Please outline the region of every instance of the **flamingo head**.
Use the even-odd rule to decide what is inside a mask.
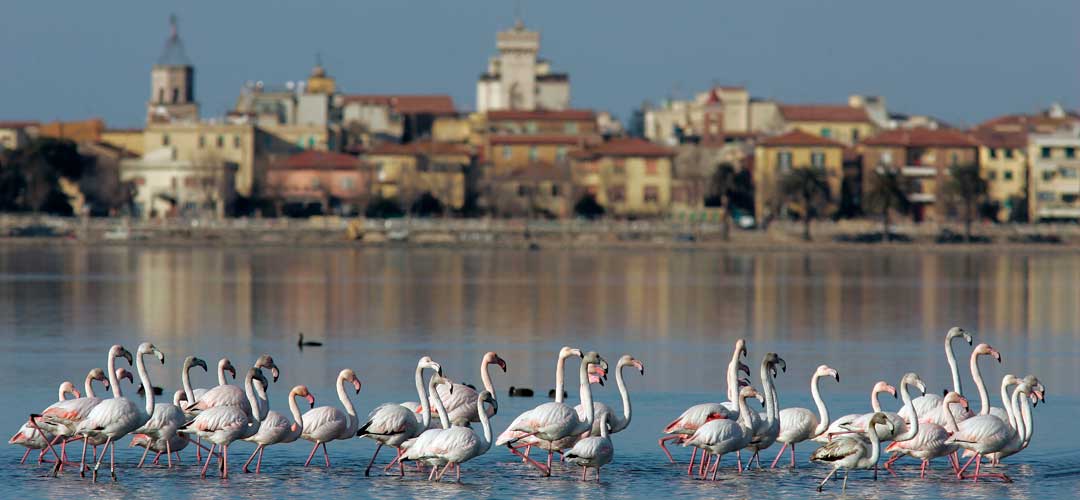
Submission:
[[[339,374],[339,379],[350,382],[353,386],[357,395],[360,391],[362,386],[361,381],[360,381],[355,373],[353,369],[343,369]]]
[[[945,396],[943,400],[943,405],[955,404],[959,404],[967,411],[969,407],[968,400],[958,393],[951,391],[949,391]]]
[[[742,357],[747,357],[748,353],[745,339],[739,338],[735,344],[735,349],[734,353],[735,355],[735,359]]]
[[[838,372],[834,369],[826,365],[820,365],[815,372],[815,377],[833,377],[838,382],[840,381],[840,377]]]
[[[902,382],[916,387],[920,390],[922,394],[926,394],[926,385],[919,375],[913,372],[909,372],[902,377]]]
[[[739,398],[744,399],[755,398],[759,400],[759,402],[764,402],[763,396],[753,387],[749,385],[741,388],[739,392]]]
[[[583,356],[582,361],[585,365],[592,364],[599,365],[598,374],[606,379],[609,366],[607,361],[595,351],[590,351]]]
[[[895,432],[895,427],[891,420],[888,419],[887,415],[883,412],[876,412],[871,418],[867,425],[867,429],[872,431],[876,425],[886,425],[889,429],[889,433],[891,434]]]
[[[208,371],[208,367],[206,362],[202,359],[194,356],[189,356],[185,359],[184,366],[185,370],[189,370],[191,367],[197,366],[201,367],[204,371]]]
[[[988,355],[993,357],[1000,363],[1002,362],[1002,358],[1000,353],[995,349],[988,344],[982,343],[975,347],[973,352],[973,356],[984,355]]]
[[[291,392],[291,396],[296,397],[302,397],[306,399],[309,404],[309,408],[313,408],[315,404],[315,399],[313,395],[309,392],[308,388],[304,385],[298,385],[293,388]]]
[[[107,391],[109,388],[109,380],[105,373],[103,369],[99,368],[94,368],[90,370],[87,376],[88,381],[96,380],[101,382],[104,386]]]
[[[1005,374],[1002,379],[1002,383],[1004,386],[1015,385],[1021,383],[1020,379],[1016,375],[1012,374]]]
[[[262,384],[263,388],[268,386],[268,382],[266,378],[261,369],[256,367],[249,368],[248,376],[252,381],[256,381]]]
[[[132,372],[124,368],[118,368],[116,371],[116,375],[118,382],[126,378],[130,383],[134,383],[133,376]]]
[[[68,381],[65,381],[60,384],[59,390],[66,394],[68,393],[73,394],[77,398],[81,397],[80,393],[72,382]]]
[[[1032,394],[1038,396],[1038,400],[1045,403],[1045,388],[1041,382],[1035,375],[1029,375],[1024,377],[1023,381],[1032,387]]]
[[[962,337],[969,345],[972,345],[973,339],[971,335],[962,328],[958,327],[952,327],[948,332],[946,337],[947,341],[951,341],[953,339],[958,337]]]
[[[583,353],[580,349],[574,348],[567,346],[565,346],[560,349],[559,356],[559,360],[561,361],[573,356],[579,357],[583,357]]]
[[[30,441],[31,437],[28,433],[21,429],[17,432],[9,439],[8,444],[19,444],[24,443]]]
[[[487,352],[484,357],[484,364],[496,364],[501,368],[504,373],[507,371],[507,365],[505,361],[494,352]]]
[[[157,348],[153,344],[148,342],[144,342],[138,347],[137,354],[141,356],[147,354],[153,354],[163,365],[165,362],[165,355]]]
[[[430,369],[434,370],[437,374],[441,376],[443,372],[440,364],[434,361],[428,356],[424,356],[419,359],[417,367],[420,369]]]
[[[892,395],[896,398],[897,394],[896,388],[884,381],[879,381],[874,385],[873,391],[875,394],[879,393],[884,392],[888,393]]]
[[[267,354],[264,354],[259,357],[254,366],[261,368],[270,369],[273,381],[275,382],[278,380],[280,373],[271,355]]]
[[[633,366],[638,369],[641,375],[644,375],[645,370],[643,363],[632,356],[628,354],[624,354],[620,359],[617,364],[617,369],[620,369],[624,366]]]
[[[786,373],[786,361],[781,358],[774,352],[768,352],[763,361],[767,369],[771,374],[773,378],[776,378],[778,374],[777,369],[778,365],[782,371]]]
[[[587,369],[588,378],[589,384],[598,384],[602,387],[604,384],[604,379],[602,378],[604,373],[602,369],[596,365],[590,364]]]
[[[129,446],[130,447],[146,447],[152,444],[152,442],[149,436],[145,434],[133,434],[133,438]]]
[[[222,358],[219,362],[219,370],[230,373],[233,379],[237,378],[236,377],[236,369],[228,358]]]
[[[430,379],[429,384],[433,392],[436,387],[440,385],[444,385],[448,386],[449,392],[452,395],[454,386],[452,381],[444,376],[440,373],[435,373]]]
[[[492,407],[493,411],[493,415],[497,414],[498,408],[498,404],[496,399],[490,392],[485,390],[479,394],[478,399],[480,404],[478,405],[482,407],[484,403],[489,403]]]
[[[133,364],[134,359],[130,351],[129,351],[122,346],[117,344],[112,346],[110,350],[110,355],[113,357],[123,357],[128,361],[129,365]]]

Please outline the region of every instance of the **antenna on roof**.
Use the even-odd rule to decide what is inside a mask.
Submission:
[[[523,17],[522,10],[522,0],[517,0],[515,4],[515,28],[520,29],[524,27]]]
[[[170,38],[178,38],[178,21],[177,17],[174,13],[169,16],[170,30]]]
[[[321,52],[317,51],[315,55],[315,59],[316,65],[320,67],[324,64],[322,64]]]

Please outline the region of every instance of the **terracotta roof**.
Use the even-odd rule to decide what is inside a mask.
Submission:
[[[869,117],[864,109],[843,105],[792,105],[784,104],[779,106],[780,112],[783,118],[788,121],[823,122],[870,122]]]
[[[982,145],[992,148],[1000,148],[1019,149],[1026,148],[1027,144],[1027,132],[1001,132],[990,129],[976,129],[972,134]]]
[[[320,170],[350,170],[359,168],[365,164],[362,160],[350,155],[333,152],[309,150],[297,154],[291,155],[281,161],[272,163],[275,169]]]
[[[615,138],[608,141],[589,148],[583,151],[579,152],[577,156],[584,157],[613,156],[650,157],[671,157],[676,155],[675,151],[669,148],[657,145],[639,138]]]
[[[403,114],[420,114],[453,115],[457,113],[451,96],[442,94],[423,95],[419,94],[413,95],[403,94],[399,95],[393,94],[358,94],[342,96],[345,104],[356,103],[389,107],[395,112]]]
[[[536,144],[554,144],[577,145],[583,143],[583,137],[574,135],[492,135],[489,140],[492,145],[510,145],[519,144],[523,145]]]
[[[977,129],[1009,128],[1018,131],[1026,131],[1051,132],[1059,128],[1080,122],[1080,118],[1074,115],[1068,115],[1059,118],[1043,115],[1010,114],[992,118],[978,125]]]
[[[366,154],[373,155],[406,155],[408,156],[420,154],[435,155],[470,155],[471,151],[467,146],[459,144],[432,142],[413,142],[408,144],[383,143],[375,146],[368,150]]]
[[[970,134],[954,129],[937,129],[914,128],[889,130],[863,140],[861,144],[869,146],[929,147],[977,147],[979,143]]]
[[[834,147],[843,148],[844,145],[834,140],[807,133],[801,130],[796,129],[783,134],[766,138],[758,143],[763,146],[795,146],[818,147]]]
[[[516,110],[498,110],[488,111],[486,115],[489,121],[510,120],[534,120],[538,121],[551,120],[595,120],[595,114],[593,110],[573,109],[566,110],[538,110],[534,111]]]
[[[29,127],[35,127],[39,126],[39,122],[35,121],[26,121],[11,120],[7,121],[0,121],[0,129],[17,129]]]
[[[536,162],[497,177],[496,180],[502,182],[566,182],[571,180],[569,169],[564,166],[543,162]]]

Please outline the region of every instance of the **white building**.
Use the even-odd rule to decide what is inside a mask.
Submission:
[[[1080,127],[1075,127],[1050,134],[1031,134],[1028,141],[1031,166],[1029,170],[1029,216],[1031,221],[1063,220],[1080,221]]]
[[[477,83],[477,111],[482,113],[489,110],[563,110],[570,108],[570,89],[569,78],[566,73],[553,73],[549,62],[538,58],[540,46],[540,32],[526,30],[522,21],[518,19],[513,28],[497,33],[497,47],[499,54],[489,60],[487,71],[481,75]]]
[[[133,215],[144,218],[181,217],[194,218],[224,218],[227,206],[235,199],[234,180],[237,168],[236,163],[218,159],[207,159],[203,161],[183,160],[177,159],[175,148],[166,147],[149,152],[141,158],[121,160],[119,166],[121,182],[132,182],[136,190]]]

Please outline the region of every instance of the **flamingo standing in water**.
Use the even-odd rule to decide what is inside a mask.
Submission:
[[[952,326],[945,336],[944,349],[953,384],[952,391],[963,395],[962,384],[953,347],[953,341],[960,338],[971,346],[973,342],[972,336],[962,328]],[[912,404],[924,418],[930,414],[933,409],[942,406],[943,396],[932,393],[926,393],[914,399]],[[905,406],[897,413],[906,421],[911,421],[911,406]],[[963,419],[970,415],[959,414],[957,419]],[[939,424],[944,426],[943,422]]]
[[[480,422],[477,403],[479,394],[476,389],[460,383],[456,383],[451,386],[439,386],[440,395],[444,405],[449,413],[448,417],[450,421]],[[487,352],[482,358],[480,366],[480,373],[483,389],[494,395],[495,392],[490,375],[490,365],[498,365],[505,374],[507,367],[506,362],[494,352]],[[434,399],[434,393],[428,397]],[[422,405],[417,411],[423,411]],[[433,399],[428,403],[433,404]]]
[[[108,379],[101,368],[94,368],[89,371],[84,381],[85,397],[81,397],[70,381],[64,383],[71,385],[72,393],[77,397],[68,401],[61,397],[58,401],[41,412],[40,417],[32,418],[27,424],[30,428],[38,427],[51,436],[46,445],[50,449],[58,440],[62,441],[60,453],[57,457],[57,470],[61,469],[66,458],[66,439],[74,435],[74,431],[76,424],[87,416],[92,408],[104,400],[97,396],[92,384],[94,380],[102,381],[105,387],[109,388]],[[130,372],[125,371],[126,377],[131,378]],[[61,383],[61,390],[67,387]]]
[[[351,383],[355,389],[357,395],[361,389],[361,383],[352,369],[343,369],[339,374],[335,383],[337,393],[345,411],[332,406],[324,406],[311,409],[302,416],[302,438],[315,443],[304,466],[309,465],[317,449],[322,446],[324,454],[326,467],[330,467],[330,461],[326,447],[326,443],[335,440],[344,440],[351,439],[357,431],[360,422],[354,407],[345,389],[345,383]]]
[[[223,379],[223,373],[219,370],[219,385],[208,390],[200,396],[196,391],[195,397],[196,401],[184,410],[188,413],[197,414],[210,408],[218,406],[238,406],[243,409],[250,422],[254,420],[249,400],[245,395],[244,390],[239,387],[228,384],[220,384]],[[279,371],[272,357],[267,353],[258,358],[252,368],[271,370],[272,379],[276,382],[279,376]],[[268,409],[264,404],[256,398],[256,403],[259,407],[261,414],[265,415]]]
[[[743,387],[740,391],[738,396],[739,412],[738,420],[718,419],[712,420],[704,424],[692,435],[682,442],[682,446],[690,446],[698,448],[716,457],[715,465],[711,465],[712,480],[716,480],[716,476],[719,464],[723,454],[740,450],[748,446],[753,438],[754,428],[751,418],[751,412],[745,400],[752,397],[761,398],[762,396],[752,387]],[[737,464],[737,472],[741,474],[742,467],[741,458]],[[707,474],[710,470],[710,464],[706,463],[705,470]]]
[[[144,361],[144,355],[153,354],[164,365],[165,355],[151,343],[145,342],[140,345],[135,356],[136,368],[142,385],[145,391],[145,405],[142,409],[131,399],[124,397],[116,397],[103,401],[92,409],[90,413],[76,428],[76,433],[84,436],[83,454],[85,454],[86,439],[97,437],[105,437],[104,447],[96,462],[92,475],[95,482],[103,458],[106,451],[110,452],[110,473],[114,481],[118,480],[115,471],[115,441],[137,429],[147,422],[154,409],[154,391]],[[114,357],[110,351],[108,363],[111,372],[114,368]],[[117,381],[112,381],[114,388],[118,385]]]
[[[201,470],[201,477],[205,479],[207,468],[214,455],[214,449],[220,446],[219,463],[220,474],[223,479],[228,477],[228,448],[231,443],[257,433],[261,414],[255,396],[253,387],[254,379],[267,384],[261,369],[253,367],[246,374],[244,383],[246,396],[249,400],[249,407],[255,411],[251,419],[240,406],[216,406],[203,411],[180,431],[184,433],[194,433],[212,443],[206,461]]]
[[[428,426],[431,414],[428,397],[423,380],[423,370],[430,369],[441,376],[442,372],[441,365],[425,355],[418,361],[414,375],[415,384],[422,410],[420,421],[410,408],[416,408],[414,403],[384,403],[371,411],[366,422],[357,431],[357,436],[370,438],[379,443],[365,471],[368,476],[378,454],[384,445],[397,449],[397,455],[390,465],[400,461],[402,454],[401,445],[408,440],[420,435]]]
[[[823,480],[816,489],[821,492],[826,482],[841,468],[845,469],[842,492],[846,491],[846,487],[849,471],[853,469],[868,469],[875,468],[880,456],[880,444],[875,427],[880,424],[890,427],[890,432],[894,432],[891,422],[884,413],[879,412],[872,415],[865,433],[865,438],[852,436],[841,436],[815,450],[809,460],[832,465],[832,470]]]
[[[999,464],[1002,459],[1017,453],[1025,448],[1030,439],[1033,432],[1033,422],[1029,397],[1034,396],[1036,400],[1042,397],[1042,390],[1037,388],[1040,384],[1035,376],[1029,376],[1019,381],[1012,395],[1010,409],[1010,423],[1014,430],[1013,436],[1004,448],[997,452],[989,455],[992,464]]]
[[[452,389],[453,385],[451,381],[436,373],[430,377],[428,387],[429,394],[435,397],[429,401],[437,411],[441,427],[430,427],[422,431],[417,437],[407,440],[400,445],[400,456],[396,459],[402,476],[404,473],[403,461],[410,460],[432,466],[428,479],[430,480],[438,477],[438,467],[448,464],[443,458],[435,454],[429,447],[443,431],[449,430],[451,426],[446,409],[439,394],[438,387],[444,385]],[[429,407],[425,412],[429,419],[432,411]],[[463,422],[460,426],[464,426],[468,422]]]
[[[586,481],[588,468],[594,468],[596,472],[596,481],[600,483],[600,468],[613,460],[614,453],[613,443],[609,435],[609,421],[614,414],[609,412],[601,414],[599,418],[599,436],[591,436],[581,439],[564,456],[564,460],[582,467],[582,481]]]
[[[549,397],[553,397],[555,403],[562,403],[566,397],[564,377],[565,360],[571,357],[582,357],[582,352],[578,349],[563,345],[557,356],[555,388],[549,392]],[[544,442],[533,436],[528,436],[523,433],[519,439],[513,447],[515,449],[525,448],[523,463],[527,463],[532,447],[536,446],[546,450],[551,453],[573,446],[576,436],[569,436],[565,442]]]
[[[879,381],[872,387],[870,398],[872,411],[867,414],[854,413],[845,415],[835,419],[831,422],[829,428],[823,433],[812,440],[823,444],[830,442],[835,436],[845,434],[853,431],[852,425],[865,416],[861,426],[858,426],[858,432],[862,432],[865,427],[865,423],[874,414],[883,411],[879,398],[879,394],[883,393],[887,393],[895,397],[897,396],[896,388],[884,381]]]
[[[287,417],[276,411],[270,411],[261,422],[257,434],[245,439],[258,445],[242,468],[245,473],[249,472],[248,467],[252,460],[258,455],[255,470],[256,475],[261,472],[261,460],[266,446],[294,442],[303,434],[303,418],[295,398],[302,397],[309,403],[309,408],[314,408],[315,400],[305,385],[297,385],[290,392],[288,396],[288,402],[293,419],[293,423],[289,421]]]
[[[764,356],[761,366],[761,376],[763,387],[766,410],[765,414],[759,414],[759,418],[753,430],[753,436],[748,446],[754,452],[747,463],[747,469],[756,458],[760,470],[760,451],[768,448],[774,444],[780,432],[779,409],[779,404],[773,379],[778,375],[777,369],[778,365],[786,374],[786,362],[775,353],[770,352]]]
[[[913,408],[907,434],[903,437],[910,435],[911,439],[895,439],[884,451],[895,454],[883,466],[892,473],[891,465],[905,455],[921,460],[920,478],[925,478],[925,472],[934,458],[945,456],[952,460],[958,446],[947,443],[948,438],[956,429],[954,413],[951,409],[944,412],[949,425],[945,427],[931,422],[923,422],[918,413],[917,407]],[[955,404],[966,408],[968,404],[966,399],[958,393],[949,391],[943,399],[943,405],[947,406]],[[958,464],[953,464],[954,472],[959,469]]]
[[[477,408],[484,408],[478,414],[482,428],[482,436],[478,436],[473,430],[465,426],[454,426],[438,434],[416,459],[422,461],[426,461],[431,458],[446,464],[442,472],[438,474],[436,480],[441,480],[442,476],[452,467],[456,470],[456,478],[460,483],[460,464],[486,453],[490,449],[493,439],[493,435],[489,418],[497,413],[498,405],[492,393],[486,390],[477,395]],[[483,403],[489,403],[491,410],[487,410]]]
[[[558,402],[545,403],[518,416],[496,442],[496,445],[507,445],[512,452],[528,460],[528,462],[542,471],[545,477],[550,476],[552,451],[549,451],[547,466],[526,457],[513,448],[513,443],[526,435],[534,436],[543,441],[553,442],[570,436],[579,435],[592,430],[594,419],[594,409],[588,371],[589,364],[599,365],[605,374],[608,370],[607,362],[597,352],[589,352],[583,356],[579,370],[579,395],[585,410],[585,421],[580,420],[575,409],[564,403]]]
[[[172,403],[159,403],[154,406],[153,412],[148,421],[133,433],[146,435],[150,440],[160,440],[165,444],[168,467],[172,468],[172,454],[171,443],[177,434],[177,430],[187,422],[186,416],[180,407],[180,396],[184,392],[177,392]],[[182,379],[188,379],[190,368],[198,366],[207,371],[207,365],[205,361],[193,356],[187,356],[182,367]],[[142,457],[137,467],[142,467],[147,454],[150,450],[150,446],[146,446]]]
[[[815,371],[811,379],[811,393],[819,414],[817,415],[807,408],[786,408],[779,411],[780,425],[780,432],[776,440],[783,445],[770,467],[775,468],[778,461],[786,449],[790,449],[791,467],[795,467],[794,449],[796,444],[812,439],[824,433],[828,428],[830,422],[827,408],[820,395],[818,384],[819,379],[823,377],[833,377],[838,383],[840,378],[836,370],[826,365],[820,365]]]
[[[620,432],[629,426],[632,416],[632,410],[628,392],[623,377],[623,368],[632,367],[636,368],[643,377],[645,369],[643,363],[629,354],[624,354],[616,364],[615,373],[616,385],[620,393],[623,411],[621,415],[613,410],[610,406],[599,401],[594,401],[594,425],[591,431],[591,436],[600,436],[602,431],[612,434]],[[580,404],[575,407],[580,419],[584,419],[584,406]],[[601,417],[608,416],[605,431],[605,424],[601,423]],[[597,382],[602,383],[598,378]]]
[[[54,440],[53,434],[47,431],[39,431],[38,426],[28,421],[21,426],[20,430],[9,439],[9,444],[18,444],[27,448],[19,463],[24,465],[31,450],[41,450],[38,461],[39,464],[44,462],[44,455],[45,451]],[[58,391],[58,402],[46,409],[46,411],[61,403],[67,401],[66,395],[71,394],[76,400],[82,396],[71,381],[65,381],[60,384]]]
[[[719,419],[727,419],[734,420],[738,418],[738,410],[737,401],[739,390],[738,373],[743,370],[749,376],[749,367],[741,362],[741,358],[747,355],[746,343],[744,339],[738,339],[735,344],[734,352],[727,368],[727,393],[728,401],[721,403],[706,403],[693,406],[686,410],[676,419],[667,425],[663,431],[667,436],[659,439],[659,445],[671,463],[675,461],[666,446],[666,441],[677,440],[682,440],[695,433],[698,428],[710,420]],[[692,452],[687,474],[692,472],[697,447]]]

